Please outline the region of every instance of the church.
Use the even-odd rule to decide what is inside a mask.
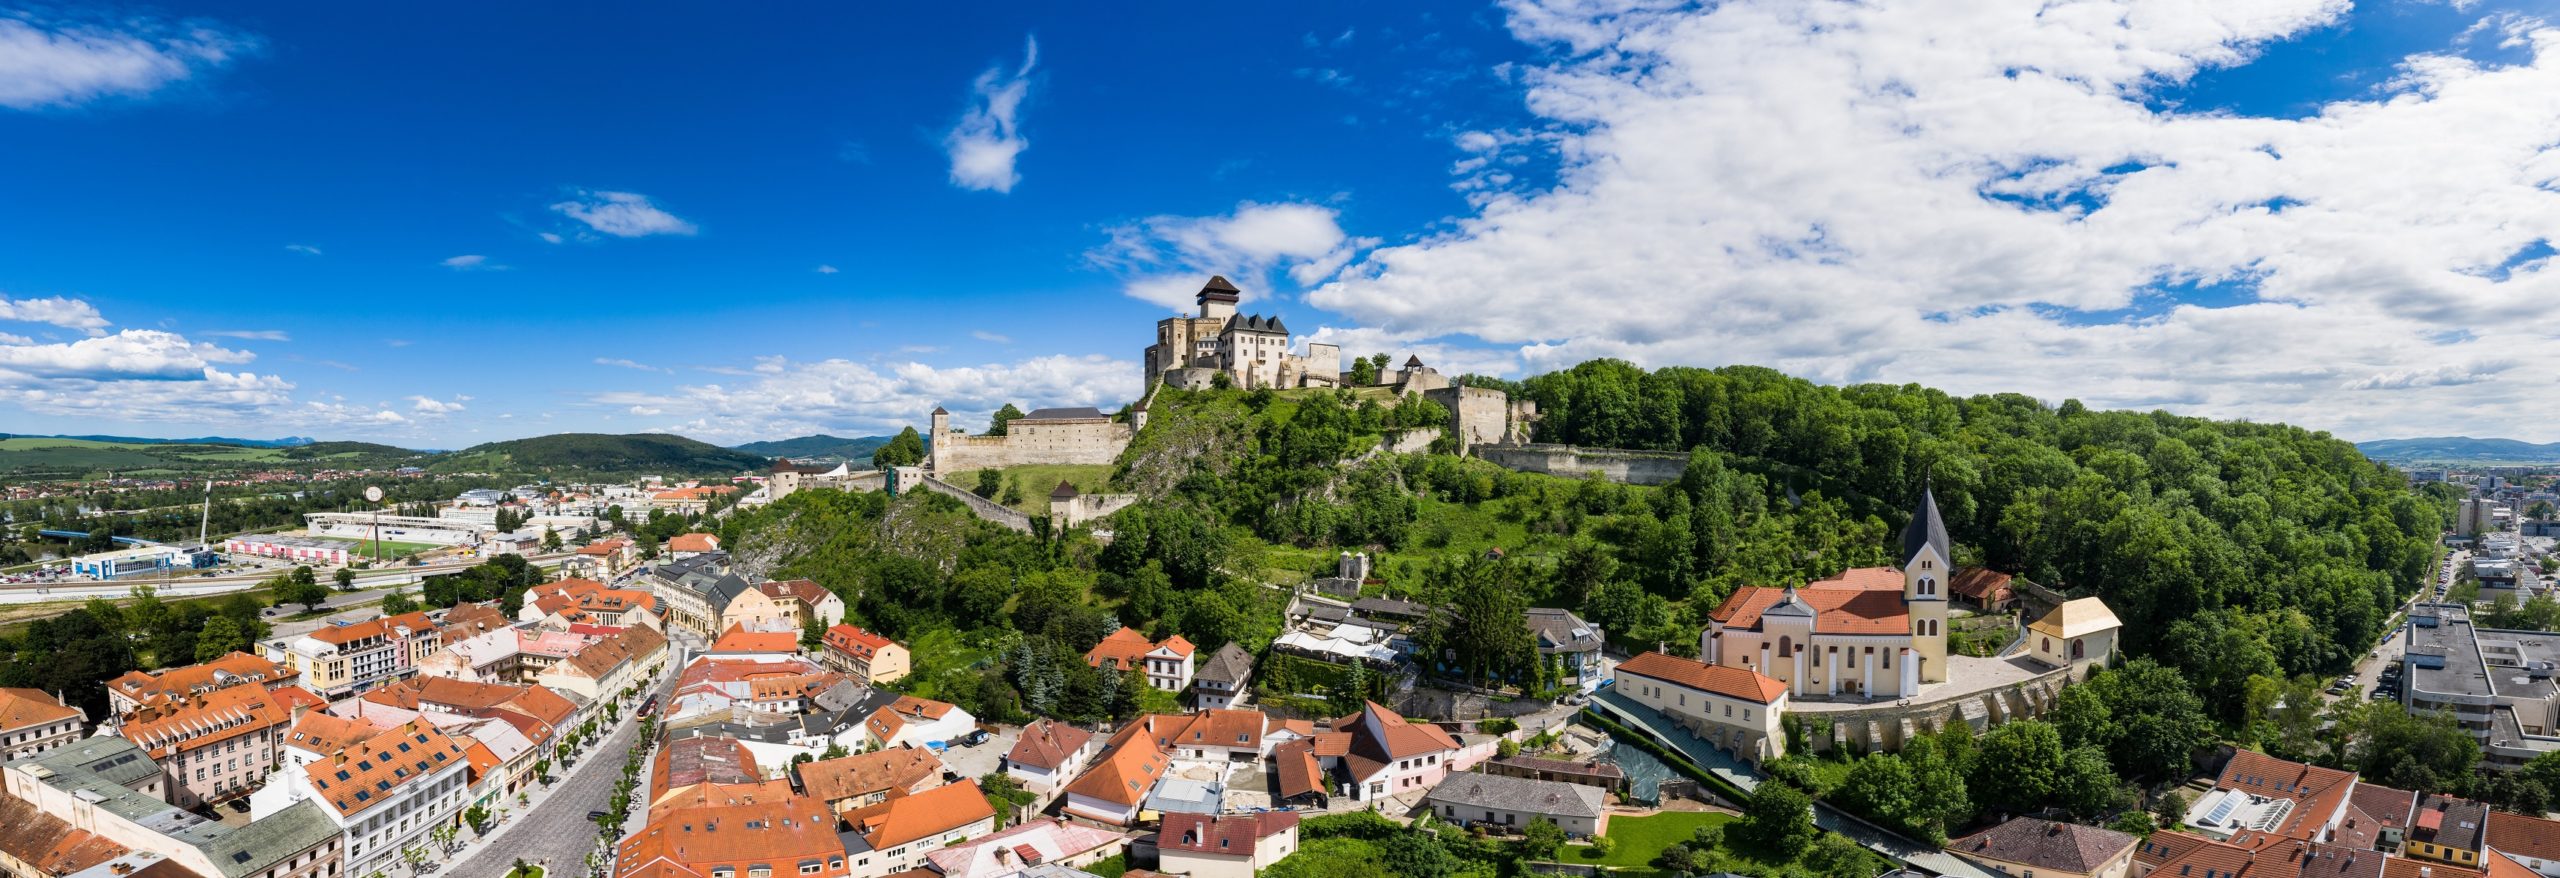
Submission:
[[[1183,389],[1206,389],[1213,386],[1217,375],[1225,374],[1233,386],[1245,389],[1337,386],[1341,377],[1341,351],[1337,345],[1308,342],[1305,356],[1294,355],[1289,331],[1278,316],[1244,315],[1236,313],[1242,291],[1222,276],[1212,276],[1195,296],[1199,311],[1158,321],[1156,342],[1145,350],[1144,381],[1149,389],[1161,381]]]
[[[1850,569],[1833,578],[1787,587],[1742,587],[1710,614],[1699,654],[1710,664],[1747,669],[1782,682],[1794,697],[1908,698],[1918,695],[1922,686],[1946,681],[1949,669],[1945,627],[1949,612],[1946,584],[1952,571],[1951,543],[1931,490],[1924,488],[1916,510],[1900,538],[1899,566]]]

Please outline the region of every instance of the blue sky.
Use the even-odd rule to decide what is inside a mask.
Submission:
[[[2004,3],[1797,6],[1739,0],[1709,8],[1307,3],[1110,13],[1052,4],[971,4],[938,11],[785,4],[638,11],[599,4],[461,4],[428,16],[349,3],[0,9],[0,431],[316,436],[442,447],[562,430],[672,430],[721,442],[893,429],[940,403],[973,415],[1005,402],[1118,404],[1134,394],[1149,326],[1216,270],[1305,335],[1511,376],[1610,355],[1654,365],[1759,362],[1829,382],[1882,380],[2307,423],[2361,437],[2459,431],[2560,439],[2560,422],[2526,404],[2552,381],[2525,367],[2552,344],[2495,318],[2548,300],[2554,141],[2547,3],[2208,3],[2221,17],[2135,0],[2077,22]],[[2470,209],[2429,216],[2427,192]]]

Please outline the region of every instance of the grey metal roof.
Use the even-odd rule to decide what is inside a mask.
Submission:
[[[1567,610],[1556,608],[1530,608],[1525,615],[1525,622],[1538,639],[1540,651],[1547,653],[1576,653],[1597,651],[1603,647],[1603,635],[1600,628],[1581,619]]]
[[[174,840],[198,848],[230,878],[259,874],[281,862],[341,834],[342,830],[323,813],[316,801],[307,799],[267,817],[237,828],[203,818],[132,788],[161,775],[161,768],[131,741],[120,737],[104,736],[83,739],[44,754],[13,761],[10,767],[42,767],[41,782],[69,791],[99,807]]]
[[[1901,534],[1902,550],[1900,560],[1906,567],[1915,557],[1923,546],[1933,547],[1943,563],[1953,564],[1950,539],[1934,498],[1933,488],[1924,482],[1924,488],[1910,521]]]
[[[1420,603],[1391,598],[1361,598],[1351,603],[1351,609],[1365,614],[1394,616],[1410,618],[1420,618],[1428,612],[1428,608]]]
[[[262,874],[289,858],[328,841],[343,831],[329,820],[316,799],[304,799],[284,809],[197,846],[230,878]]]
[[[730,602],[743,593],[754,589],[754,585],[734,574],[726,574],[711,583],[702,592],[710,610],[715,613],[724,612]]]
[[[1230,319],[1226,328],[1230,331],[1237,331],[1287,334],[1288,330],[1278,316],[1246,315],[1238,315]]]
[[[1240,683],[1248,677],[1253,668],[1253,659],[1240,645],[1230,642],[1219,649],[1195,670],[1195,679],[1226,683],[1232,686]]]
[[[1569,783],[1468,772],[1451,775],[1425,797],[1428,803],[1531,814],[1596,818],[1604,811],[1605,795],[1600,788]]]
[[[1093,406],[1081,406],[1079,407],[1060,407],[1036,409],[1014,420],[1023,421],[1090,419],[1102,419],[1110,417]]]

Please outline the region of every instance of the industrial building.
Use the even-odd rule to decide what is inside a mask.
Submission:
[[[70,565],[74,573],[104,580],[211,566],[215,560],[211,554],[183,547],[166,545],[147,545],[81,556],[72,560]]]
[[[285,534],[253,534],[227,538],[224,543],[223,552],[287,560],[305,564],[338,566],[348,564],[352,558],[349,543]]]
[[[307,529],[310,536],[454,545],[475,544],[494,528],[468,521],[437,517],[387,515],[359,512],[318,512],[305,514]]]

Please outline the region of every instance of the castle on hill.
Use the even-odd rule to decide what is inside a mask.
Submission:
[[[1341,351],[1338,345],[1309,342],[1303,355],[1294,354],[1289,331],[1278,316],[1239,314],[1240,290],[1222,276],[1212,276],[1195,296],[1199,311],[1158,321],[1155,344],[1146,347],[1144,380],[1148,389],[1160,382],[1184,389],[1209,389],[1218,375],[1225,374],[1235,387],[1246,389],[1338,386],[1341,378]]]

